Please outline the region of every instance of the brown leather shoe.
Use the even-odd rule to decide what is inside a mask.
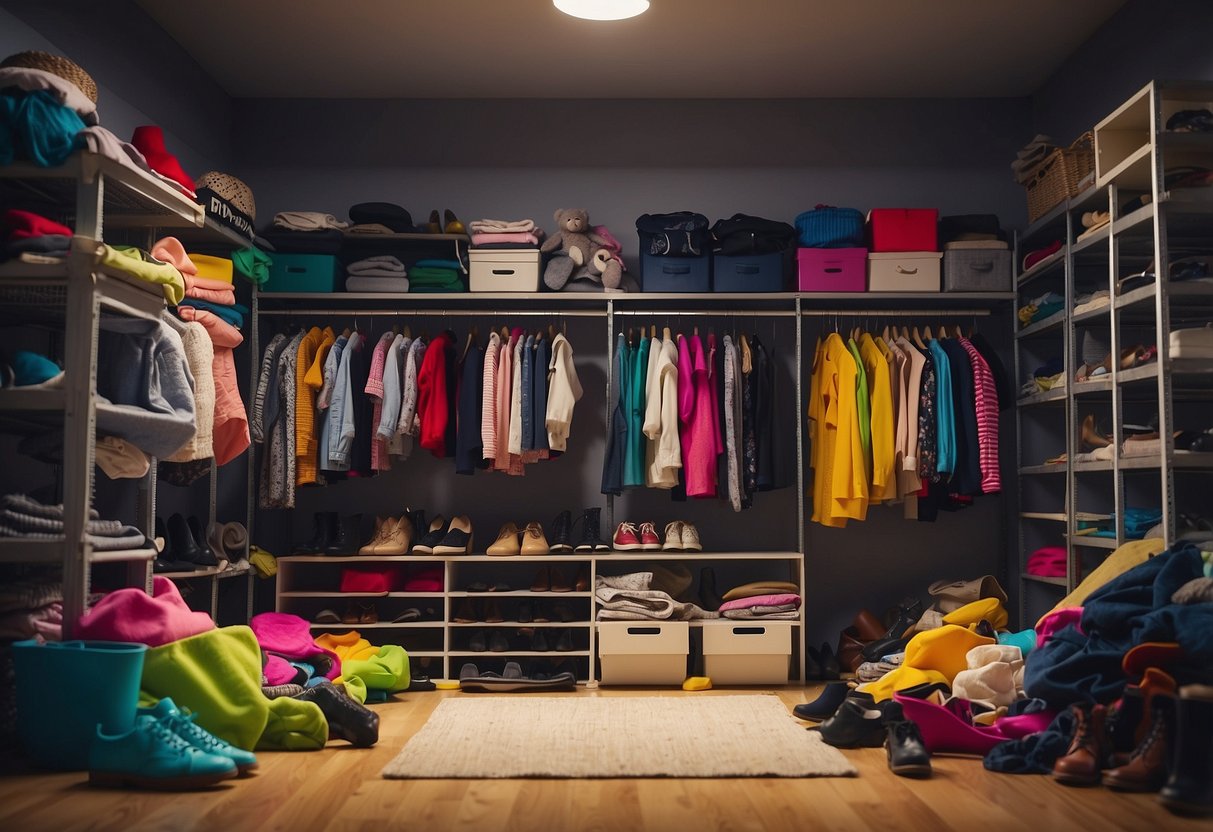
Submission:
[[[866,643],[859,638],[858,629],[854,626],[850,626],[840,632],[838,647],[836,652],[839,665],[842,670],[853,674],[864,661],[862,651]]]
[[[1053,771],[1053,778],[1062,784],[1079,786],[1096,785],[1100,782],[1100,774],[1108,754],[1108,746],[1104,731],[1106,707],[1098,703],[1088,711],[1078,705],[1072,706],[1071,711],[1075,717],[1075,730],[1067,753],[1056,761]]]
[[[1102,773],[1102,781],[1105,786],[1119,790],[1139,792],[1153,792],[1159,790],[1167,779],[1167,762],[1174,736],[1174,722],[1176,710],[1176,696],[1159,692],[1153,695],[1150,727],[1144,738],[1134,751],[1128,763]]]
[[[578,592],[584,592],[589,591],[590,587],[589,582],[589,571],[587,566],[583,564],[577,571],[574,582],[574,590]]]
[[[852,624],[856,631],[859,639],[864,642],[874,641],[885,637],[886,629],[881,620],[868,610],[863,609],[856,616]]]
[[[558,567],[552,567],[550,571],[550,587],[552,592],[562,593],[572,591],[573,587],[565,576],[563,571]]]

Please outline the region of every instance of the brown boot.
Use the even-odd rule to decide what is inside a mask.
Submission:
[[[1161,788],[1167,777],[1167,761],[1173,741],[1176,697],[1158,691],[1152,697],[1150,726],[1144,738],[1134,751],[1128,763],[1104,772],[1101,780],[1106,787],[1120,790],[1140,792],[1154,792]]]
[[[1108,751],[1104,728],[1106,709],[1104,705],[1098,704],[1087,710],[1078,705],[1072,706],[1071,711],[1075,717],[1075,728],[1073,737],[1067,753],[1056,761],[1053,771],[1054,780],[1067,785],[1097,785],[1100,781],[1100,775]]]

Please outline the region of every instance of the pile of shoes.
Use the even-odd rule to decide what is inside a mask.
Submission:
[[[473,631],[468,640],[468,650],[478,653],[485,652],[504,653],[524,651],[540,653],[551,651],[560,652],[571,652],[576,649],[572,630],[567,628],[521,627],[514,631],[512,640],[507,630],[499,629]]]
[[[899,701],[888,700],[877,702],[871,695],[851,689],[844,682],[831,682],[814,702],[797,705],[793,712],[796,718],[820,723],[808,729],[819,732],[824,742],[838,748],[886,747],[889,768],[897,775],[912,777],[926,777],[931,775],[930,753],[915,722],[907,718]],[[898,696],[911,697],[928,696],[941,686],[923,685],[900,692]]]
[[[702,551],[703,547],[697,529],[693,524],[683,521],[673,521],[665,525],[664,539],[658,535],[654,522],[623,522],[619,524],[612,538],[612,548],[617,551]]]
[[[95,786],[145,788],[163,790],[198,789],[246,774],[258,766],[255,756],[216,737],[194,722],[194,716],[182,713],[169,698],[162,698],[155,707],[138,709],[133,727],[125,731],[107,734],[99,725],[89,752],[89,784]]]
[[[187,518],[179,513],[173,513],[166,522],[158,516],[155,521],[155,540],[159,553],[153,562],[153,569],[156,573],[197,571],[196,570],[220,567],[220,559],[204,533],[197,517],[191,515]],[[227,553],[221,548],[219,552],[227,559]]]

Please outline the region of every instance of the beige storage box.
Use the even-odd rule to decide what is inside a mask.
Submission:
[[[470,249],[469,254],[469,279],[470,291],[474,293],[513,292],[539,292],[541,275],[540,269],[541,255],[538,249],[494,249],[482,250]]]
[[[685,680],[689,647],[689,622],[651,621],[609,621],[598,623],[598,653],[601,664],[601,682],[605,684],[628,685],[680,685]]]
[[[942,252],[893,252],[887,253],[873,252],[868,255],[869,267],[868,292],[939,292],[941,288],[941,266]]]
[[[789,680],[789,665],[792,653],[792,621],[757,621],[725,620],[705,622],[703,628],[703,650],[706,674],[714,685],[760,685],[787,684]]]

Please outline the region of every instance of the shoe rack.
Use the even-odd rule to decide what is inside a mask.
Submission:
[[[1076,585],[1111,552],[1126,542],[1125,507],[1159,508],[1166,546],[1177,540],[1179,513],[1209,509],[1201,495],[1213,470],[1213,454],[1176,452],[1172,431],[1211,427],[1207,404],[1213,397],[1213,361],[1170,358],[1169,334],[1176,329],[1204,325],[1213,317],[1213,284],[1171,280],[1170,263],[1186,255],[1213,255],[1213,189],[1169,187],[1169,173],[1186,166],[1213,167],[1213,134],[1169,131],[1165,124],[1177,111],[1213,107],[1213,84],[1150,82],[1095,127],[1096,169],[1085,188],[1028,227],[1018,238],[1017,258],[1060,238],[1062,249],[1017,276],[1018,306],[1050,289],[1065,297],[1062,311],[1016,331],[1016,378],[1019,383],[1047,358],[1062,356],[1066,385],[1017,399],[1020,488],[1020,618],[1028,625]],[[1038,546],[1065,546],[1067,567],[1064,577],[1040,577],[1026,573],[1026,559]],[[1156,419],[1161,440],[1158,454],[1126,456],[1123,449],[1129,427]],[[1074,380],[1083,364],[1083,344],[1107,345],[1109,373],[1082,381]],[[1109,304],[1074,314],[1077,296],[1096,289],[1108,291]],[[1095,537],[1079,533],[1090,521],[1114,517],[1115,536]],[[1110,222],[1079,240],[1084,213],[1110,212]],[[1088,459],[1091,421],[1110,443],[1102,458]],[[1157,349],[1155,359],[1142,363],[1131,358],[1135,347]],[[1156,277],[1121,285],[1122,278],[1152,270]],[[1065,461],[1047,464],[1045,460],[1064,451]]]

